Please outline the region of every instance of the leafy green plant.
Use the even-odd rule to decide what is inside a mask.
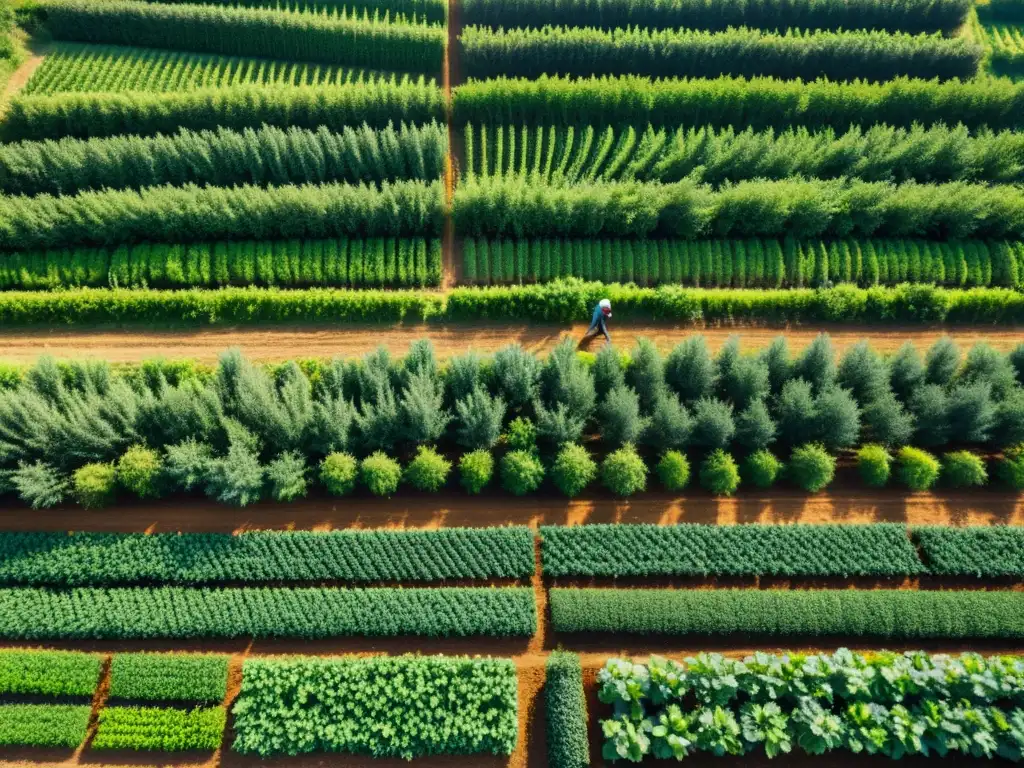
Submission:
[[[491,481],[494,468],[494,459],[490,452],[482,448],[465,454],[460,458],[459,465],[460,484],[469,493],[475,495],[480,493]]]
[[[113,464],[97,463],[90,463],[79,468],[72,475],[73,492],[76,499],[82,506],[88,509],[97,509],[109,505],[114,499],[116,487],[116,470]]]
[[[320,481],[332,495],[341,496],[351,493],[355,487],[359,468],[357,460],[349,453],[336,452],[328,455],[321,461],[319,473]]]
[[[741,472],[742,480],[758,488],[767,488],[771,487],[784,469],[784,465],[769,450],[761,449],[747,456],[742,463]]]
[[[614,494],[621,497],[627,497],[646,489],[648,470],[643,460],[632,445],[628,444],[623,447],[609,454],[601,464],[600,472],[602,484]]]
[[[823,446],[816,444],[809,444],[796,448],[792,453],[787,468],[788,474],[799,487],[812,493],[816,493],[829,485],[834,478],[835,470],[835,458],[826,451]]]
[[[507,491],[517,496],[522,496],[537,489],[544,477],[544,468],[539,458],[534,454],[525,450],[514,450],[502,457],[500,470],[502,487]]]
[[[997,471],[1000,478],[1005,484],[1016,490],[1024,490],[1024,446],[1013,446],[1005,450],[1002,458],[997,465]]]
[[[560,449],[550,470],[552,479],[555,484],[567,497],[572,498],[578,496],[597,476],[597,464],[584,447],[573,444],[567,444]]]
[[[68,696],[91,697],[98,683],[102,659],[99,655],[81,652],[0,649],[0,694],[30,694],[46,696]]]
[[[707,456],[701,465],[700,474],[700,480],[701,486],[715,495],[730,496],[739,488],[740,479],[739,470],[732,456],[721,449],[717,449]]]
[[[100,710],[98,728],[91,744],[93,749],[125,749],[162,751],[215,750],[221,747],[226,720],[226,712],[223,707],[195,708],[191,710],[168,708],[107,706]]]
[[[959,488],[985,485],[988,480],[988,474],[983,459],[979,456],[968,451],[957,451],[944,454],[942,460],[941,474],[943,480],[952,487]]]
[[[453,464],[445,459],[432,448],[421,446],[413,460],[406,467],[404,477],[408,483],[419,490],[433,492],[443,488]]]
[[[402,475],[401,468],[397,461],[389,457],[381,451],[377,451],[366,458],[360,463],[359,477],[361,482],[376,496],[391,496],[397,491]]]
[[[127,490],[141,498],[152,498],[158,496],[160,491],[161,472],[163,463],[158,451],[139,445],[135,445],[128,449],[118,460],[116,469],[118,482]]]
[[[546,665],[545,694],[547,726],[548,761],[552,768],[587,768],[590,764],[590,753],[587,732],[588,717],[583,685],[583,674],[578,655],[556,650],[548,658]]]
[[[678,492],[685,488],[690,479],[690,465],[685,455],[678,451],[667,451],[658,462],[656,469],[660,482],[665,489],[672,492]]]
[[[510,422],[505,433],[505,441],[511,451],[536,451],[537,433],[536,427],[530,419],[523,417],[517,417]]]
[[[116,653],[112,658],[109,696],[113,699],[222,702],[226,694],[228,671],[228,657],[211,655],[135,653]]]
[[[858,471],[862,480],[871,487],[885,487],[891,475],[892,456],[884,446],[876,444],[869,444],[861,447],[858,451],[856,457]]]
[[[904,447],[897,453],[897,474],[902,483],[913,491],[924,491],[930,489],[938,479],[940,471],[940,463],[935,457],[925,451],[909,447]]]
[[[74,748],[79,746],[85,739],[91,711],[90,705],[22,704],[0,704],[0,745]]]

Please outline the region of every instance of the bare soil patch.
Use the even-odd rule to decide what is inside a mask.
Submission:
[[[33,44],[29,46],[29,56],[12,74],[4,88],[0,101],[5,101],[24,87],[31,77],[42,64],[47,56],[53,49],[52,44],[47,43],[43,44]]]

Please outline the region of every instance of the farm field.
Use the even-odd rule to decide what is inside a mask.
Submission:
[[[0,768],[61,766],[578,768],[677,761],[709,767],[1015,764],[1024,757],[1024,3],[1020,0],[353,0],[0,0]],[[579,344],[594,316],[612,335]]]

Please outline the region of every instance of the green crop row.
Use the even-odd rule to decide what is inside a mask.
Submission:
[[[860,637],[892,640],[953,639],[1019,639],[1024,637],[1024,593],[971,591],[854,590],[758,590],[580,589],[554,588],[549,593],[552,627],[557,632],[622,632],[642,634],[717,636],[739,633],[762,637]]]
[[[445,120],[444,101],[441,89],[421,78],[415,82],[382,81],[331,86],[239,86],[228,88],[211,88],[169,94],[141,91],[125,93],[82,93],[16,97],[11,100],[0,124],[0,134],[6,141],[101,137],[128,134],[143,136],[175,133],[182,129],[201,130],[258,128],[264,125],[315,130],[323,126],[336,133],[351,125],[367,124],[380,129],[392,122],[422,123]]]
[[[935,284],[953,287],[998,286],[1018,288],[1024,285],[1024,241],[931,242],[922,240],[852,239],[829,241],[766,240],[648,241],[572,239],[491,240],[480,238],[466,240],[463,246],[463,279],[470,284],[540,282],[572,277],[642,285],[675,284],[710,287],[765,288],[816,286],[841,283],[865,285]],[[26,288],[46,286],[25,284]]]
[[[228,657],[214,655],[132,653],[115,653],[111,662],[109,695],[112,699],[214,702],[220,702],[225,698],[228,672]]]
[[[972,130],[986,125],[994,131],[1024,128],[1024,83],[1015,84],[1005,79],[981,79],[968,82],[946,82],[900,78],[886,83],[778,80],[773,78],[655,79],[634,76],[577,78],[542,76],[535,80],[499,78],[470,82],[453,89],[454,123],[493,124],[609,124],[728,127],[783,130],[800,125],[813,129],[833,128],[844,131],[848,126],[884,124],[897,127],[964,124]]]
[[[321,752],[404,758],[475,754],[510,755],[516,745],[518,730],[518,700],[516,670],[511,660],[497,659],[401,656],[352,659],[303,657],[280,660],[247,660],[244,665],[241,692],[234,707],[235,751],[263,757]]]
[[[288,0],[155,0],[159,2],[177,3],[220,4],[235,6],[265,8],[279,8],[284,7],[311,12],[351,9],[366,9],[372,11],[389,12],[393,14],[402,14],[408,17],[422,18],[428,21],[444,22],[447,16],[447,5],[441,0],[354,0]]]
[[[657,236],[697,239],[704,237],[856,237],[1013,238],[1024,237],[1024,188],[1009,185],[994,187],[960,182],[931,184],[791,179],[780,181],[749,180],[716,190],[689,180],[668,184],[629,182],[597,182],[561,187],[537,185],[524,178],[480,178],[457,186],[451,211],[457,232],[466,236],[505,235],[520,237],[638,237]]]
[[[459,17],[467,24],[506,27],[536,26],[545,24],[571,26],[666,28],[674,29],[685,28],[723,31],[731,27],[746,27],[771,30],[789,27],[817,30],[872,29],[917,33],[939,31],[948,35],[957,31],[964,22],[971,3],[964,0],[913,0],[897,3],[882,2],[878,0],[760,0],[756,2],[738,3],[731,0],[677,0],[653,3],[641,0],[462,0]]]
[[[130,244],[141,240],[170,243],[225,239],[360,236],[440,235],[444,208],[443,188],[440,182],[401,181],[374,186],[337,184],[274,187],[238,186],[233,187],[163,186],[141,190],[85,191],[73,196],[0,197],[0,248],[10,250],[96,245]]]
[[[912,529],[913,539],[929,571],[934,574],[946,576],[974,576],[979,578],[1024,577],[1024,529],[1008,526],[976,527],[958,528],[952,527],[926,526]]]
[[[119,639],[215,637],[285,637],[311,639],[353,635],[374,637],[412,635],[431,637],[466,636],[530,636],[536,630],[536,609],[531,588],[380,588],[358,589],[316,588],[263,588],[207,589],[159,587],[149,588],[50,590],[28,588],[0,590],[0,638],[26,640],[57,639]]]
[[[546,727],[548,751],[548,765],[552,768],[587,768],[591,764],[587,728],[588,724],[587,707],[583,684],[583,676],[579,655],[556,650],[548,658],[546,665],[545,698],[547,722]]]
[[[212,751],[220,748],[226,722],[226,712],[223,707],[197,708],[190,710],[166,708],[106,706],[100,711],[97,731],[91,743],[92,748],[97,750],[118,749],[165,751],[182,751],[195,750]]]
[[[442,177],[447,149],[447,131],[436,122],[420,126],[403,124],[397,129],[390,125],[376,130],[365,124],[357,128],[348,127],[336,133],[322,127],[316,130],[264,126],[258,129],[202,131],[196,132],[186,129],[174,135],[149,137],[125,136],[97,139],[30,142],[0,145],[0,191],[9,194],[72,194],[89,189],[136,189],[167,184],[179,185],[192,183],[227,186],[239,184],[276,185],[330,182],[375,183],[412,179],[431,180]]]
[[[978,8],[979,15],[984,14],[984,18],[989,18],[1006,21],[1011,21],[1024,22],[1024,2],[1021,0],[990,0],[990,2]]]
[[[24,746],[74,748],[79,746],[85,739],[91,711],[91,705],[11,704],[0,704],[0,746]]]
[[[538,29],[493,29],[471,26],[462,31],[460,38],[463,66],[470,77],[483,79],[504,75],[534,79],[550,72],[579,77],[628,74],[668,77],[714,78],[723,75],[746,77],[762,76],[784,78],[885,81],[900,77],[951,79],[969,79],[977,73],[983,49],[964,37],[944,38],[939,35],[912,35],[871,31],[848,32],[788,30],[784,33],[735,27],[723,32],[629,28],[606,31],[590,28],[545,27]]]
[[[101,665],[101,656],[94,654],[72,652],[35,650],[29,651],[5,649],[0,651],[0,694],[26,694],[46,696],[69,696],[92,697],[99,680]]]
[[[978,181],[1010,183],[1024,181],[1024,134],[1008,131],[994,133],[984,129],[974,135],[963,125],[899,128],[879,124],[865,129],[855,125],[840,134],[830,128],[813,132],[803,127],[760,131],[693,127],[570,125],[467,125],[464,130],[466,158],[465,176],[527,176],[531,183],[571,184],[580,182],[628,180],[674,182],[690,176],[716,186],[746,179],[783,179],[793,176],[828,178],[846,177],[872,181]]]
[[[903,525],[879,523],[870,525],[760,525],[712,526],[696,524],[663,525],[624,525],[544,526],[541,530],[544,576],[599,576],[606,577],[663,575],[680,576],[915,576],[925,571]]]
[[[45,4],[47,27],[58,40],[163,48],[240,56],[253,56],[416,72],[435,72],[441,69],[446,37],[443,27],[391,23],[384,17],[344,9],[314,13],[220,5],[168,5],[121,0],[97,4],[83,0],[56,0]]]
[[[441,282],[441,240],[417,238],[342,238],[335,240],[235,241],[173,245],[144,243],[116,248],[80,248],[0,254],[0,290],[49,290],[76,287],[164,288],[241,286],[322,287],[415,287],[436,286]]]
[[[218,88],[224,89],[254,85],[291,87],[306,86],[342,86],[390,84],[397,86],[414,82],[413,76],[407,74],[381,73],[368,69],[258,58],[233,57],[156,49],[64,43],[57,43],[19,93],[26,96],[79,92],[144,92],[155,94]]]
[[[70,587],[142,583],[189,585],[234,582],[296,581],[399,582],[463,579],[529,578],[534,571],[533,536],[525,526],[490,528],[449,528],[433,531],[402,530],[307,532],[247,532],[236,535],[225,534],[9,533],[0,534],[0,583]]]

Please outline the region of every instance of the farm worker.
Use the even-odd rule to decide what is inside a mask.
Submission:
[[[599,334],[604,336],[606,345],[611,342],[609,333],[607,327],[607,320],[611,318],[612,314],[610,300],[606,298],[599,301],[593,312],[591,323],[580,343],[581,347],[585,345]]]

